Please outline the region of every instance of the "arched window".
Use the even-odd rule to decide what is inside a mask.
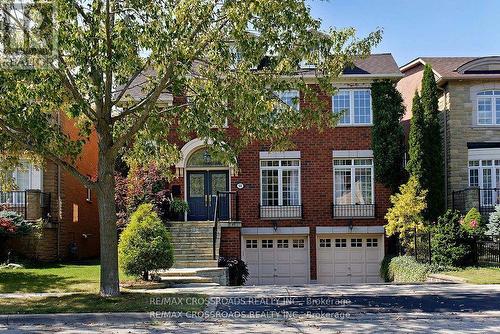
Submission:
[[[485,90],[477,93],[477,125],[500,125],[500,90]]]
[[[189,158],[187,163],[187,167],[223,167],[226,165],[225,164],[211,156],[207,149],[203,148],[193,153]]]

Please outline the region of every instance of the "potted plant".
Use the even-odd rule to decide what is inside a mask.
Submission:
[[[184,220],[184,214],[189,211],[189,204],[185,201],[178,198],[174,198],[172,195],[169,200],[169,204],[171,220]]]

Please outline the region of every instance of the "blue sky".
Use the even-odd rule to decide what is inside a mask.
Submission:
[[[400,66],[419,56],[473,56],[500,55],[500,0],[344,0],[332,0],[328,1],[308,0],[313,16],[322,19],[323,28],[352,26],[358,30],[358,35],[363,36],[379,27],[384,29],[383,41],[373,52],[391,52]]]

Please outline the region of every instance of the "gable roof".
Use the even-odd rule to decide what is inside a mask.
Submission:
[[[500,78],[500,72],[496,71],[463,71],[467,68],[466,64],[474,64],[475,62],[482,63],[491,62],[500,64],[500,56],[490,56],[488,57],[420,57],[400,67],[401,72],[405,73],[407,71],[415,67],[415,66],[429,64],[431,65],[435,74],[438,78],[438,83],[442,83],[448,80],[461,79],[459,80],[468,79],[475,79]]]
[[[358,59],[354,61],[354,68],[346,68],[344,71],[344,75],[362,74],[397,76],[401,76],[402,74],[398,67],[398,66],[391,53],[383,53],[379,54],[373,54],[363,59]]]

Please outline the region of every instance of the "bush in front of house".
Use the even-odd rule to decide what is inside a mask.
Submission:
[[[249,274],[247,266],[245,262],[241,259],[233,258],[220,257],[218,263],[218,267],[227,267],[229,276],[229,285],[234,286],[240,286],[244,285],[247,279]]]
[[[413,257],[409,256],[388,257],[383,259],[380,272],[382,277],[386,282],[391,281],[398,283],[412,283],[425,282],[430,271],[428,265],[417,262]]]
[[[489,236],[496,237],[500,237],[500,205],[496,205],[498,206],[495,206],[495,211],[491,213],[489,217],[489,221],[487,225],[485,234]]]
[[[173,265],[174,261],[173,247],[170,233],[156,213],[153,209],[153,205],[149,204],[141,204],[131,216],[130,222],[124,230],[121,235],[118,249],[119,253],[119,263],[124,272],[130,275],[141,277],[145,280],[149,280],[149,273],[162,269],[168,269]]]
[[[485,224],[483,223],[482,216],[476,208],[472,208],[460,222],[463,229],[472,237],[478,238],[484,235],[485,229]]]
[[[19,213],[11,211],[0,211],[0,236],[7,237],[17,235],[26,234],[30,232],[31,228],[30,224],[27,223]]]
[[[438,222],[431,227],[432,239],[431,243],[432,249],[432,263],[442,266],[462,267],[468,265],[473,264],[474,260],[473,251],[473,246],[474,240],[462,226],[460,213],[457,211],[448,210],[445,214],[438,218]]]

